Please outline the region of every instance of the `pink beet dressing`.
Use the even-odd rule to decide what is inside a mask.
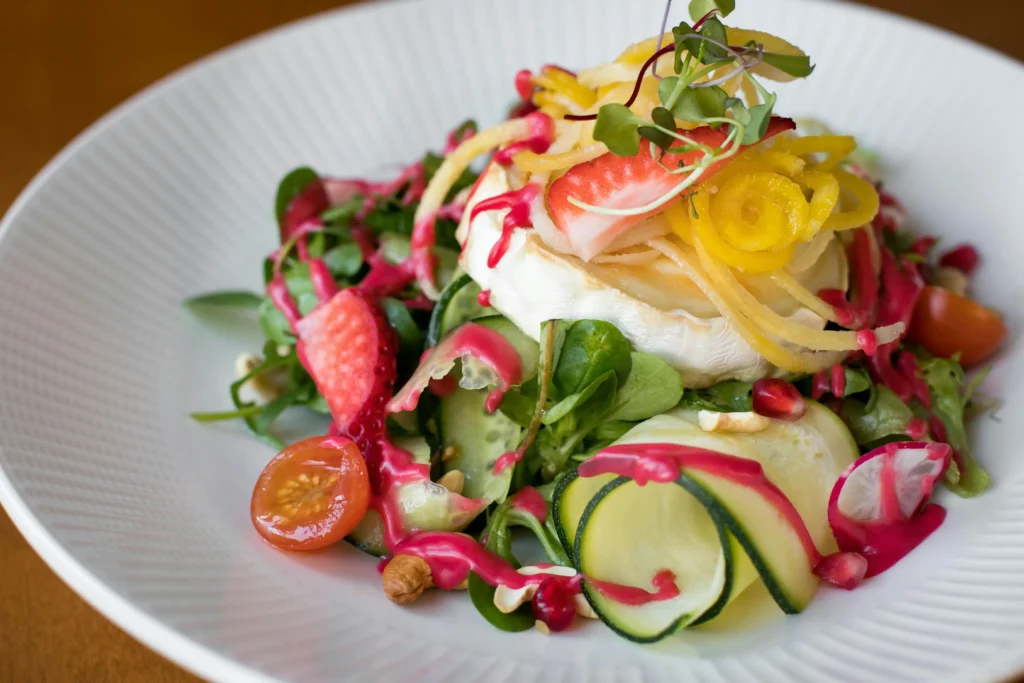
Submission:
[[[527,137],[512,144],[494,154],[493,161],[502,166],[508,166],[512,164],[514,156],[524,151],[531,151],[538,155],[547,151],[553,141],[554,133],[554,123],[548,115],[540,112],[533,112],[525,116],[529,130]]]
[[[587,577],[586,581],[605,597],[621,604],[638,606],[654,602],[673,599],[679,595],[680,591],[675,581],[675,574],[668,569],[657,571],[652,580],[652,586],[656,589],[653,593],[641,588],[629,586],[624,586]]]
[[[503,221],[501,235],[493,246],[488,256],[487,264],[489,268],[495,268],[507,251],[514,230],[518,228],[530,228],[534,226],[530,217],[531,205],[542,195],[542,188],[535,184],[529,184],[518,190],[511,191],[482,200],[473,207],[470,216],[471,223],[482,211],[509,210]]]
[[[926,460],[949,461],[952,451],[948,445],[929,442],[890,443],[861,457],[843,473],[831,493],[828,508],[828,520],[840,550],[861,555],[867,560],[866,577],[871,577],[888,569],[915,548],[942,524],[947,512],[940,505],[927,503],[933,485],[945,469],[945,464],[931,477],[922,477],[918,508],[908,516],[901,511],[898,493],[899,484],[895,462],[897,452],[903,449],[920,449],[926,451]],[[862,463],[877,457],[882,458],[879,482],[879,520],[850,519],[839,508],[839,496],[847,479]]]
[[[414,410],[422,391],[428,384],[434,370],[443,366],[453,364],[456,359],[465,355],[470,355],[481,361],[493,370],[499,379],[497,388],[488,396],[485,408],[490,412],[496,410],[507,390],[521,381],[522,364],[518,351],[499,333],[476,323],[465,323],[433,348],[407,383],[388,404],[388,412],[400,412]]]
[[[537,490],[530,486],[525,486],[518,491],[509,498],[510,506],[515,509],[520,510],[535,517],[542,524],[546,521],[548,509],[547,503]]]

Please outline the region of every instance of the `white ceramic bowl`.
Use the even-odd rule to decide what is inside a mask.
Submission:
[[[183,296],[215,288],[259,285],[261,256],[273,247],[272,195],[281,174],[301,163],[343,176],[414,158],[467,115],[494,123],[509,102],[514,71],[550,61],[576,67],[609,60],[626,44],[657,31],[662,0],[439,0],[368,5],[302,22],[232,48],[153,87],[107,116],[61,153],[27,189],[4,219],[0,252],[0,501],[36,550],[88,601],[140,640],[200,675],[219,680],[529,681],[750,680],[766,681],[994,679],[1024,666],[1024,456],[1013,428],[1024,420],[1024,356],[1015,334],[986,386],[1005,401],[1000,421],[982,420],[975,429],[976,453],[993,474],[994,489],[973,501],[948,498],[949,518],[939,532],[901,564],[854,593],[825,590],[804,614],[733,633],[690,633],[653,647],[632,646],[598,624],[557,637],[502,634],[479,619],[466,597],[435,595],[406,610],[386,602],[372,560],[345,546],[307,557],[276,552],[260,541],[248,522],[249,491],[271,452],[233,426],[204,427],[188,421],[189,410],[223,407],[235,352],[255,345],[259,332],[243,322],[229,327],[191,317],[179,307]],[[1003,308],[1013,331],[1020,330],[1024,233],[1020,228],[1024,148],[1018,121],[1024,106],[1024,68],[1003,57],[939,31],[847,4],[783,0],[744,0],[731,22],[779,33],[808,50],[819,67],[810,80],[780,88],[780,113],[822,117],[885,156],[888,186],[908,205],[915,226],[953,241],[968,238],[986,254],[976,292]]]

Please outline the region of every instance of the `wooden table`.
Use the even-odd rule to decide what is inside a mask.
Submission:
[[[3,212],[36,171],[80,131],[113,106],[156,79],[208,53],[250,35],[288,21],[349,2],[345,0],[90,0],[39,0],[32,2],[0,1],[0,208]],[[135,681],[151,683],[194,681],[193,677],[131,639],[78,598],[38,558],[0,510],[0,683]],[[1024,13],[1016,0],[992,0],[972,11],[956,0],[869,0],[867,4],[887,8],[956,31],[1024,60],[1024,45],[1019,32]]]

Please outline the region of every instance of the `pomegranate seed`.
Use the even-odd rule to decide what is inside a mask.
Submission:
[[[857,332],[856,339],[859,346],[868,356],[873,356],[877,350],[878,346],[877,336],[875,334],[872,330],[861,330]]]
[[[919,417],[915,417],[908,421],[905,430],[906,434],[914,441],[920,440],[928,433],[928,425],[926,421]]]
[[[794,385],[780,378],[763,378],[754,383],[752,395],[753,401],[753,409],[755,413],[771,418],[790,421],[796,421],[803,417],[807,410],[807,403]]]
[[[533,94],[534,88],[532,81],[532,73],[526,69],[522,69],[516,73],[514,81],[517,92],[522,100],[530,100]]]
[[[532,602],[532,608],[535,616],[554,632],[566,630],[571,625],[575,615],[575,602],[571,593],[554,577],[550,577],[540,583]]]
[[[836,552],[821,558],[814,569],[814,573],[822,580],[834,586],[847,590],[851,590],[859,585],[864,579],[868,566],[866,558],[855,552]]]
[[[955,268],[970,276],[976,269],[980,261],[980,257],[976,249],[972,246],[968,244],[962,244],[949,251],[945,252],[940,258],[939,263],[941,266]]]

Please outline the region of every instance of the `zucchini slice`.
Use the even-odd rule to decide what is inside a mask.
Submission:
[[[444,335],[464,322],[497,313],[494,308],[480,306],[477,298],[481,290],[478,284],[467,274],[461,274],[453,279],[443,291],[433,310],[428,327],[426,343],[428,347],[434,347]]]
[[[505,453],[514,450],[519,444],[523,429],[499,411],[487,413],[484,407],[488,393],[487,389],[469,390],[460,388],[439,400],[438,423],[441,453],[450,453],[443,461],[443,471],[460,470],[466,478],[462,494],[469,498],[482,498],[489,502],[503,502],[508,492],[512,474],[511,468],[495,475],[494,467],[498,458]],[[539,346],[504,317],[497,315],[474,319],[474,323],[496,331],[512,344],[519,354],[523,367],[522,381],[527,381],[537,374],[539,359]],[[454,372],[461,372],[457,366]]]
[[[769,499],[754,489],[711,471],[687,467],[675,482],[638,485],[630,479],[610,474],[587,478],[568,473],[556,487],[553,514],[559,537],[580,572],[595,579],[649,589],[655,573],[667,569],[675,574],[680,593],[674,599],[629,606],[604,597],[594,586],[584,582],[585,595],[603,621],[621,635],[639,642],[655,642],[687,626],[712,620],[728,604],[759,578],[784,613],[797,613],[805,607],[818,587],[811,562],[800,536]],[[826,518],[827,493],[843,469],[857,457],[857,449],[845,427],[831,412],[817,403],[810,403],[807,416],[797,423],[774,421],[768,429],[756,434],[704,433],[692,411],[674,411],[648,420],[627,433],[618,443],[673,443],[700,447],[759,461],[766,476],[794,505],[819,551],[828,552],[833,543]]]

